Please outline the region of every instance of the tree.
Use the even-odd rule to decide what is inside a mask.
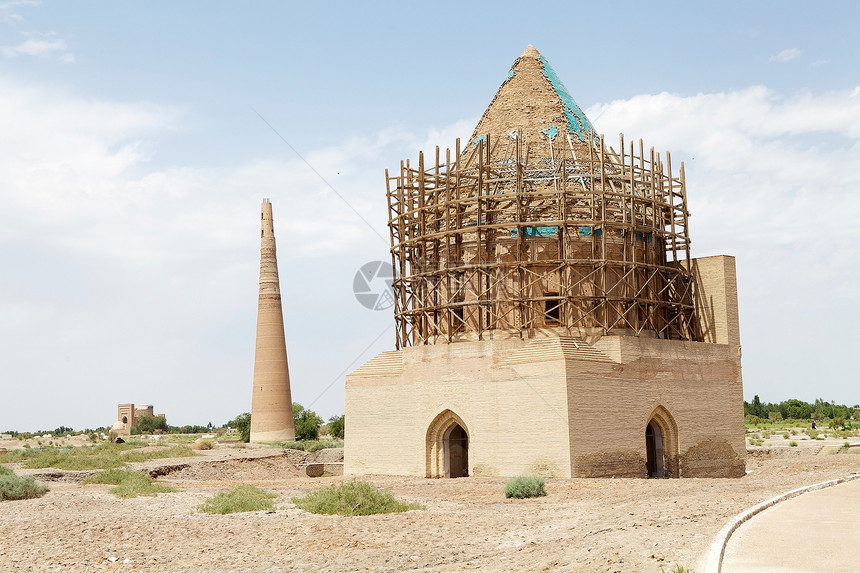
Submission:
[[[339,439],[344,439],[345,422],[345,418],[344,414],[339,416],[333,416],[328,420],[329,430],[331,435]]]
[[[293,402],[293,411],[296,440],[316,440],[319,436],[319,430],[322,420],[315,412],[305,409],[301,404]]]
[[[136,419],[133,429],[137,431],[131,433],[152,433],[157,430],[166,431],[168,427],[165,416],[153,416],[145,415]]]
[[[763,408],[759,396],[755,395],[752,402],[749,413],[760,418],[763,414]]]
[[[246,412],[239,415],[233,420],[227,423],[227,426],[238,429],[240,435],[240,439],[244,442],[250,442],[250,435],[251,413]]]
[[[812,417],[815,421],[820,421],[825,418],[832,418],[832,406],[827,402],[819,398],[820,399],[816,399],[813,407],[814,409]]]
[[[785,418],[796,419],[807,419],[811,418],[814,408],[813,406],[803,401],[796,399],[789,399],[782,403],[780,408],[782,416]]]

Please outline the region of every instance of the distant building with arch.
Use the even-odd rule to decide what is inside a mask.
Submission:
[[[644,149],[643,141],[609,144],[597,133],[543,56],[530,45],[513,66],[465,146],[403,162],[395,173],[386,172],[397,349],[374,358],[346,377],[345,473],[439,477],[537,475],[564,477],[735,477],[745,475],[742,381],[735,262],[732,256],[691,258],[684,165],[674,173],[670,155]]]
[[[154,414],[154,405],[148,404],[142,405],[135,407],[134,403],[118,404],[117,417],[117,421],[111,426],[111,431],[118,436],[127,436],[131,435],[131,428],[135,426],[139,418],[144,416],[159,417],[164,417],[164,414]]]

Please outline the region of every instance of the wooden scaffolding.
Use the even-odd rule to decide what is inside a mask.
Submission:
[[[476,137],[468,149],[447,150],[443,159],[438,146],[430,164],[420,152],[417,168],[403,161],[398,174],[386,176],[395,301],[396,347],[507,336],[530,337],[544,331],[583,337],[615,333],[696,341],[688,231],[688,219],[683,162],[677,177],[673,175],[670,154],[644,153],[643,143],[625,145],[623,134],[617,151],[605,145],[602,137],[590,134],[587,154],[568,137],[558,145],[550,141],[550,154],[530,161],[526,138],[517,131],[503,137]]]

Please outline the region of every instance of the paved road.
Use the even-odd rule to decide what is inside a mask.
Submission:
[[[853,573],[860,571],[860,478],[836,486],[804,494],[780,503],[763,511],[739,527],[728,541],[723,562],[722,573],[806,573],[810,572]]]

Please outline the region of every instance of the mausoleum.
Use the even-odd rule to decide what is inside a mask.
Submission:
[[[734,257],[691,258],[685,167],[639,141],[606,142],[595,130],[546,60],[530,45],[514,64],[467,143],[405,161],[386,177],[395,305],[396,350],[382,353],[346,377],[345,473],[447,477],[531,474],[562,477],[737,477],[745,474],[741,359]]]

